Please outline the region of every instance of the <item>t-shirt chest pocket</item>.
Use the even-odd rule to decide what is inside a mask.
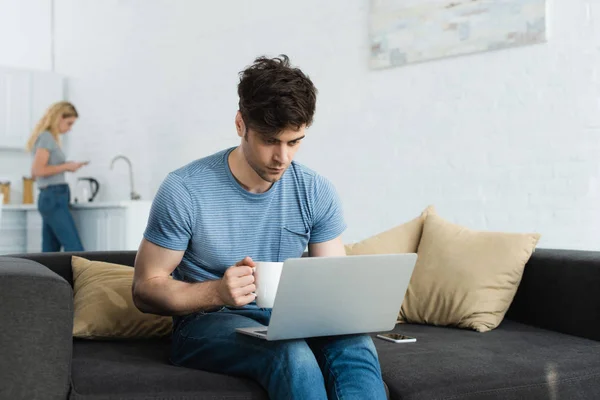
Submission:
[[[310,232],[301,232],[297,230],[293,230],[283,226],[280,231],[280,239],[278,257],[278,262],[282,262],[289,258],[296,258],[301,257],[307,246],[310,236]]]

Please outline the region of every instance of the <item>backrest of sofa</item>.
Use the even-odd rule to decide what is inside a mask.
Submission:
[[[515,297],[506,315],[507,318],[531,325],[560,332],[600,341],[600,297],[598,293],[600,289],[600,251],[537,249],[530,259],[525,268],[524,273]]]
[[[73,255],[82,257],[91,260],[133,266],[135,258],[136,251],[106,251],[102,252],[67,252],[45,253],[38,253],[11,255],[11,257],[17,257],[35,261],[45,266],[62,277],[73,287],[73,279],[71,263],[71,258]]]
[[[529,324],[600,341],[600,301],[597,293],[600,286],[600,252],[590,252],[566,250],[537,249],[527,264],[516,295],[507,313],[506,318]],[[12,255],[13,256],[32,260],[44,265],[65,279],[69,284],[73,285],[71,261],[71,256],[76,255],[87,259],[132,266],[135,259],[136,251],[105,251],[99,252],[50,253],[39,253]]]
[[[13,254],[7,256],[27,259],[35,261],[45,266],[62,277],[73,287],[73,279],[71,263],[71,258],[73,255],[82,257],[91,260],[133,266],[137,251],[97,251],[95,252],[64,252],[42,253],[35,253]],[[308,256],[308,252],[304,252],[303,257]]]
[[[71,258],[74,255],[82,257],[90,260],[101,261],[131,266],[133,266],[136,254],[136,251],[99,251],[97,252],[65,252],[43,253],[32,253],[9,255],[12,257],[16,257],[28,259],[41,263],[62,277],[73,286]],[[537,267],[538,264],[543,264],[548,254],[564,253],[562,250],[555,251],[539,250],[533,254],[526,268],[524,279],[527,283],[530,272],[528,266],[532,264]],[[514,304],[512,304],[507,316],[510,317],[514,314],[518,314],[524,305],[522,293],[517,294]],[[309,252],[304,252],[302,257],[307,257]],[[522,292],[524,288],[520,288]]]

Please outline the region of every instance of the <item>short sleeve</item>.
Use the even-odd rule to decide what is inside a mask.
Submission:
[[[50,151],[54,150],[57,146],[57,144],[55,140],[52,135],[48,132],[42,132],[36,141],[34,147],[36,151],[39,147],[40,148],[46,149]]]
[[[181,177],[171,172],[165,179],[161,185],[153,201],[146,229],[144,233],[144,238],[149,241],[157,245],[168,249],[180,251],[186,250],[193,233],[194,219],[194,210],[191,196]]]
[[[312,196],[313,208],[313,224],[310,237],[310,243],[320,243],[332,240],[336,238],[342,234],[346,228],[341,202],[337,193],[334,187],[328,180],[321,176],[317,175],[314,183]]]

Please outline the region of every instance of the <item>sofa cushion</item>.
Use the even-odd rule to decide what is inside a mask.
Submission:
[[[437,325],[452,325],[484,332],[496,328],[504,317],[514,297],[523,274],[523,270],[541,235],[533,233],[529,234],[475,231],[447,221],[437,215],[430,213],[426,218],[418,251],[418,258],[401,309],[400,316],[404,321]]]
[[[395,344],[374,338],[379,354],[384,379],[389,389],[391,399],[497,399],[600,398],[600,342],[575,337],[535,328],[505,319],[499,328],[483,335],[467,330],[408,324],[398,325],[394,331],[417,337],[417,343]],[[71,399],[174,399],[267,399],[266,392],[257,384],[250,380],[173,366],[168,363],[170,344],[167,340],[148,340],[104,342],[75,339],[74,346]]]
[[[172,318],[148,313],[141,313],[134,304],[132,294],[132,288],[134,269],[128,266],[98,261],[93,261],[73,255],[72,261],[74,288],[74,315],[73,336],[82,338],[95,339],[118,338],[140,338],[163,337],[170,335],[172,328]]]
[[[174,366],[169,363],[170,342],[165,339],[153,339],[129,341],[94,341],[75,339],[73,347],[72,384],[71,399],[92,399],[96,400],[121,399],[183,399],[187,400],[198,399],[267,399],[266,392],[257,384],[250,380]]]
[[[435,213],[435,206],[429,206],[417,217],[409,221],[378,234],[355,243],[345,245],[346,255],[352,255],[389,254],[416,253],[422,233],[425,220],[429,213]]]
[[[505,399],[600,399],[600,342],[536,328],[506,319],[498,328],[485,334],[461,329],[409,324],[398,324],[393,331],[416,337],[417,343],[396,344],[374,338],[379,355],[384,379],[388,386],[391,399],[415,400],[424,399]]]

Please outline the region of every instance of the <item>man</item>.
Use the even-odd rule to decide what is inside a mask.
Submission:
[[[385,399],[385,393],[377,354],[369,335],[355,335],[270,342],[235,333],[235,327],[268,326],[271,310],[256,307],[253,271],[254,261],[283,261],[288,258],[301,256],[308,244],[309,256],[343,256],[345,252],[340,236],[345,228],[340,202],[332,185],[324,178],[293,160],[308,127],[312,124],[317,91],[310,79],[299,69],[291,67],[286,55],[275,59],[259,58],[241,74],[238,87],[239,109],[235,118],[235,126],[241,141],[239,146],[195,161],[169,174],[156,195],[142,243],[136,259],[133,292],[135,304],[143,312],[174,316],[171,362],[176,365],[251,378],[260,383],[273,399]]]

